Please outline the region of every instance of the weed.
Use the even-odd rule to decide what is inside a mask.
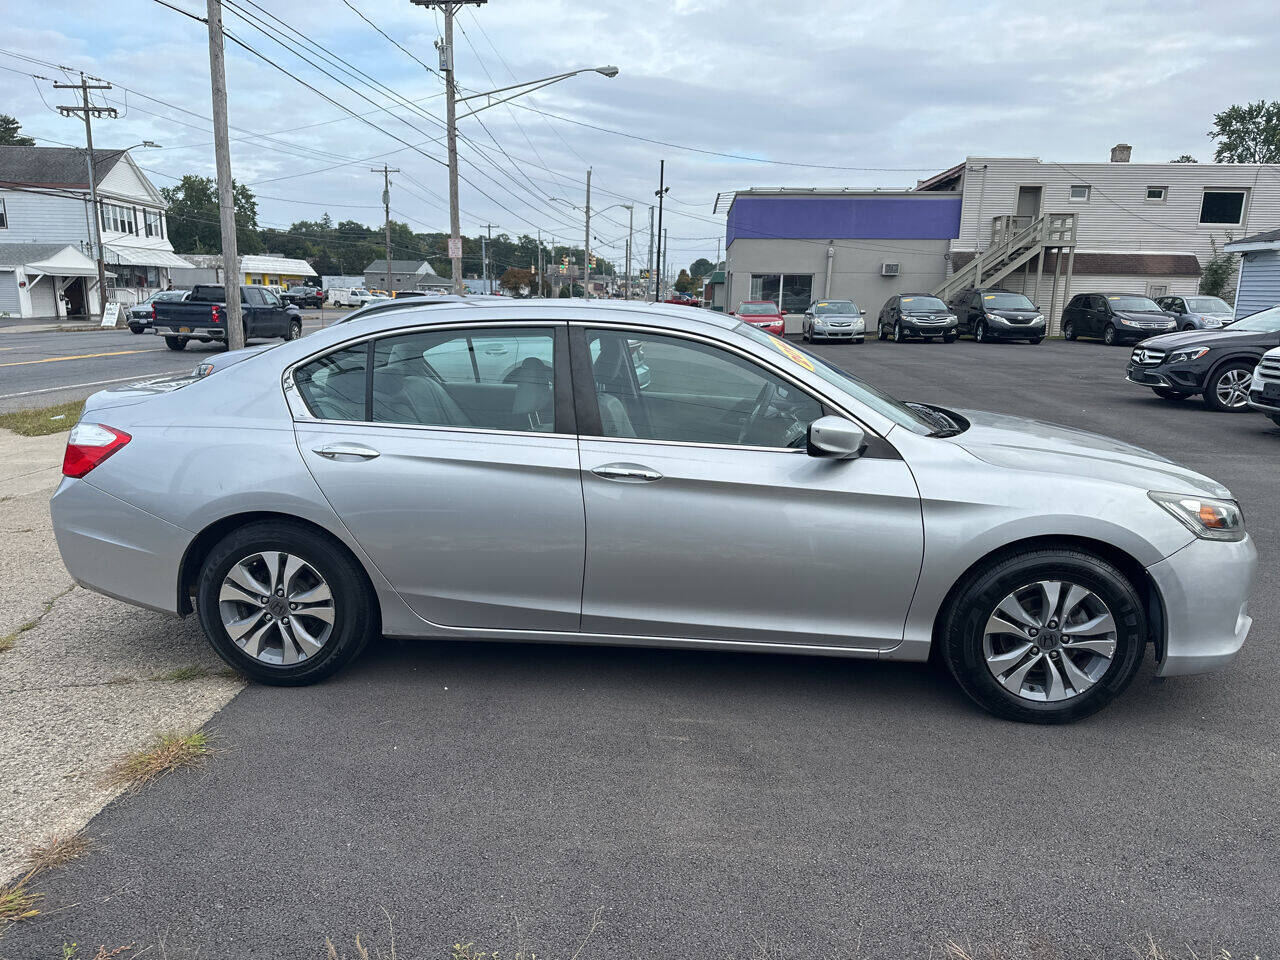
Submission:
[[[158,734],[150,748],[121,757],[108,770],[104,781],[107,786],[122,787],[131,792],[137,792],[148,783],[165,776],[177,769],[195,766],[211,753],[209,735],[201,731],[183,734],[170,732]]]
[[[60,834],[28,851],[27,858],[27,866],[34,873],[62,866],[71,861],[79,858],[91,849],[92,844],[88,837],[78,834]]]
[[[41,436],[69,430],[78,420],[84,405],[84,401],[72,401],[50,407],[29,409],[4,413],[0,413],[0,427],[28,437]]]

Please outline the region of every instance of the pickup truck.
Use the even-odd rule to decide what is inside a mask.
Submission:
[[[328,295],[322,289],[309,285],[303,284],[288,287],[280,296],[285,303],[301,307],[322,308]]]
[[[152,305],[152,327],[156,334],[164,337],[167,348],[177,351],[183,350],[189,341],[222,342],[227,341],[225,293],[223,285],[195,285],[186,300],[179,302],[157,302]],[[257,285],[241,285],[240,292],[245,340],[268,338],[296,339],[302,336],[302,319],[296,309],[286,306],[274,292]]]

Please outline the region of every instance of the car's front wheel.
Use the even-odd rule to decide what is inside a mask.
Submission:
[[[188,338],[177,336],[165,336],[164,339],[167,348],[174,351],[181,351],[185,349],[188,342]]]
[[[1211,373],[1203,394],[1205,403],[1210,409],[1222,412],[1248,412],[1248,391],[1252,376],[1252,366],[1246,363],[1232,362]]]
[[[1117,329],[1109,322],[1105,328],[1103,334],[1103,343],[1109,346],[1114,346],[1117,342]]]
[[[955,593],[944,613],[939,636],[942,657],[965,693],[987,710],[1006,719],[1038,723],[1070,722],[1092,714],[1123,692],[1132,680],[1141,661],[1147,631],[1142,602],[1123,572],[1097,555],[1069,548],[1027,548],[994,560],[971,574]]]
[[[237,671],[259,682],[280,685],[301,685],[325,679],[355,659],[378,628],[377,606],[363,571],[346,549],[318,531],[286,521],[253,522],[232,532],[214,547],[201,567],[197,590],[197,607],[202,628],[217,653]]]
[[[1065,340],[1069,341],[1073,341],[1077,339],[1077,335],[1073,321],[1067,320],[1063,327],[1063,335]]]
[[[974,338],[976,342],[984,342],[987,338],[987,327],[985,321],[980,320],[975,327],[974,332]]]
[[[906,338],[901,322],[895,322],[893,329],[893,338],[894,342],[899,343],[905,342]]]

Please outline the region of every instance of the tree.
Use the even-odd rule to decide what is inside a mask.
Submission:
[[[715,265],[709,260],[705,258],[699,258],[692,263],[689,268],[690,275],[695,278],[700,278],[708,276],[715,270]]]
[[[693,288],[694,284],[689,272],[685,269],[681,269],[674,284],[675,291],[682,294],[687,293]]]
[[[35,146],[35,141],[32,137],[20,135],[20,123],[12,116],[5,114],[0,114],[0,145],[10,145]]]
[[[1198,160],[1189,154],[1183,154],[1171,161],[1173,163],[1198,163]]]
[[[1234,105],[1214,116],[1214,129],[1206,135],[1217,142],[1213,158],[1219,163],[1271,164],[1280,162],[1280,101],[1272,102],[1261,100],[1244,106]]]
[[[168,213],[169,239],[177,253],[220,253],[222,249],[218,201],[215,182],[212,178],[186,174],[175,186],[162,188],[161,192],[169,205]],[[238,253],[259,253],[265,248],[258,232],[256,198],[245,184],[233,184],[236,213]]]
[[[1219,251],[1215,238],[1210,237],[1212,255],[1203,267],[1199,285],[1199,292],[1207,296],[1226,297],[1231,293],[1230,282],[1235,269],[1235,255]],[[1229,234],[1227,238],[1229,243],[1231,238]]]
[[[499,286],[516,297],[527,296],[535,285],[535,277],[532,271],[515,267],[510,267],[502,274],[499,280]]]

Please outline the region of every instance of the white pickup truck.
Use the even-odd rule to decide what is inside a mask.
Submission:
[[[328,303],[332,306],[362,307],[375,297],[366,288],[331,288],[328,293]]]

